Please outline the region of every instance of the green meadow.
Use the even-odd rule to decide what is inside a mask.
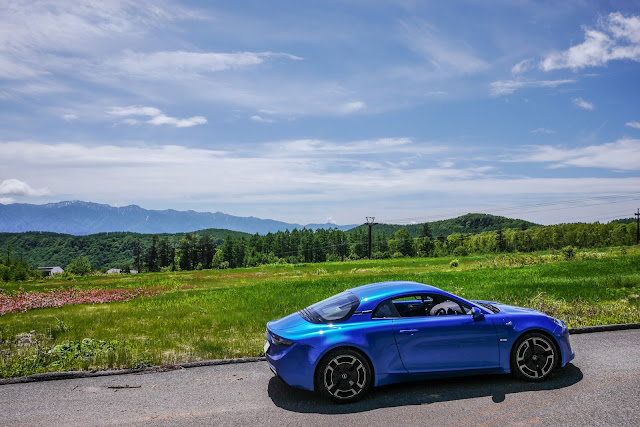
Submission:
[[[345,289],[376,281],[411,280],[430,284],[469,299],[492,300],[537,309],[565,320],[570,327],[618,323],[640,322],[640,249],[632,247],[583,251],[569,257],[560,253],[541,252],[530,254],[487,255],[451,258],[408,258],[311,264],[282,264],[240,269],[153,273],[116,276],[96,276],[72,279],[0,284],[0,292],[10,297],[23,292],[41,292],[59,289],[148,289],[159,292],[155,296],[102,304],[81,304],[9,313],[0,316],[0,377],[11,377],[51,371],[137,367],[213,359],[261,355],[266,322],[286,315]]]

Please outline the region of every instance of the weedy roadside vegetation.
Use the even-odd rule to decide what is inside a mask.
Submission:
[[[640,249],[632,247],[583,251],[565,248],[561,251],[518,254],[461,256],[437,258],[403,258],[314,264],[270,265],[252,268],[153,273],[133,275],[84,277],[71,280],[49,280],[3,284],[0,293],[4,301],[28,297],[32,293],[52,292],[83,295],[91,291],[136,290],[135,297],[125,301],[96,304],[75,304],[7,313],[0,316],[0,377],[12,377],[51,371],[137,367],[213,359],[261,355],[266,321],[281,317],[345,289],[371,282],[389,280],[413,280],[434,285],[466,298],[490,300],[533,308],[563,319],[572,327],[640,321]]]

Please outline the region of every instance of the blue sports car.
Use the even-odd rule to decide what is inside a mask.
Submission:
[[[510,373],[529,381],[539,381],[548,377],[555,368],[564,366],[575,357],[569,342],[569,332],[564,322],[534,310],[485,301],[466,300],[432,286],[409,281],[394,281],[370,284],[350,289],[282,318],[267,323],[265,353],[268,364],[275,374],[291,386],[318,391],[336,402],[352,402],[362,397],[374,386],[438,376],[450,376],[463,374]]]

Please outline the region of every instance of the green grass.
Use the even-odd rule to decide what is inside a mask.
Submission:
[[[548,253],[459,257],[459,267],[450,267],[451,258],[421,258],[296,265],[275,265],[244,269],[145,274],[126,276],[102,276],[60,281],[51,280],[3,284],[0,292],[11,294],[21,289],[30,292],[66,288],[152,288],[161,290],[160,295],[123,302],[91,305],[73,305],[6,314],[0,317],[0,378],[57,370],[119,368],[210,359],[261,355],[265,322],[293,312],[347,288],[382,280],[412,280],[431,284],[470,299],[485,299],[534,308],[565,320],[570,327],[640,321],[640,249],[631,248],[578,253],[576,260],[564,261],[562,256]]]

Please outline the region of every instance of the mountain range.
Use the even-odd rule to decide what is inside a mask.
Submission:
[[[77,235],[84,235],[105,232],[123,231],[141,233],[180,233],[212,228],[232,230],[254,234],[265,234],[272,232],[305,228],[314,230],[321,228],[336,228],[345,231],[358,225],[347,225],[341,226],[329,223],[303,225],[253,217],[240,217],[218,212],[212,213],[206,212],[167,210],[148,210],[135,205],[116,207],[110,205],[79,201],[64,201],[40,205],[15,203],[4,205],[0,203],[0,232],[9,232],[44,231]]]

